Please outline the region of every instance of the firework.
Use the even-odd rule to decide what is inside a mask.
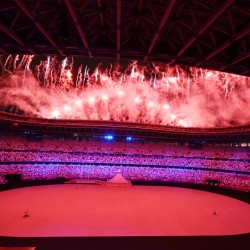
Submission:
[[[26,115],[51,119],[109,120],[127,122],[145,123],[189,127],[220,127],[250,124],[250,113],[246,107],[250,107],[250,78],[248,77],[204,69],[164,65],[139,66],[136,62],[131,63],[127,68],[122,70],[121,67],[112,65],[106,69],[100,65],[91,70],[87,65],[81,64],[77,66],[72,58],[65,58],[61,61],[51,57],[37,63],[36,56],[9,56],[1,61],[0,96],[0,105],[2,110],[20,112]]]

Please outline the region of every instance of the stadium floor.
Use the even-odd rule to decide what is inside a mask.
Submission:
[[[154,186],[108,187],[96,185],[76,184],[63,184],[61,185],[50,185],[21,188],[0,192],[0,235],[18,237],[62,237],[95,236],[99,237],[108,236],[211,236],[244,234],[250,232],[250,204],[225,196],[209,192],[191,189],[174,187]],[[24,217],[25,211],[30,216]]]

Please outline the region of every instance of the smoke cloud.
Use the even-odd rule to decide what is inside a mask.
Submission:
[[[171,67],[164,65],[148,67],[139,66],[134,61],[125,69],[116,65],[106,68],[99,66],[92,70],[86,65],[75,66],[73,58],[60,61],[50,57],[36,64],[33,56],[14,57],[10,56],[1,61],[0,92],[0,106],[2,110],[13,112],[20,112],[26,115],[51,119],[109,120],[127,122],[145,123],[189,127],[224,127],[250,124],[250,77],[242,76],[209,70],[193,68],[183,68],[179,66]]]

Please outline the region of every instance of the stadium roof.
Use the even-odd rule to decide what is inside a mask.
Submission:
[[[243,126],[223,128],[189,128],[149,124],[133,123],[127,122],[105,121],[81,120],[72,120],[50,119],[38,118],[8,113],[0,111],[0,131],[28,131],[32,133],[45,134],[52,134],[85,136],[91,136],[89,137],[111,134],[120,137],[125,137],[129,136],[138,138],[154,140],[177,141],[183,142],[190,141],[200,141],[223,142],[227,143],[236,142],[250,142],[250,126]]]
[[[133,1],[125,0],[36,0],[0,0],[0,54],[22,54],[75,56],[93,58],[129,59],[147,62],[152,61],[166,62],[172,65],[179,64],[212,69],[250,76],[250,1],[246,0],[168,0],[137,0]]]

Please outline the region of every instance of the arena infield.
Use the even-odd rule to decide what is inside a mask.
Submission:
[[[185,188],[158,186],[107,187],[99,185],[79,184],[63,184],[59,185],[36,186],[16,189],[0,192],[0,236],[23,237],[62,237],[95,236],[99,237],[106,236],[215,236],[244,234],[250,232],[250,204],[225,196],[209,192]]]

